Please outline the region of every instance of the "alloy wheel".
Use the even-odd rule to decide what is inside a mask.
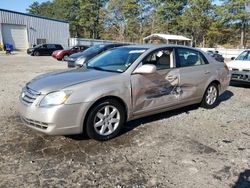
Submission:
[[[102,136],[106,136],[111,134],[114,132],[115,132],[119,125],[121,118],[120,112],[119,112],[117,108],[111,105],[106,105],[98,111],[97,112],[94,119],[94,128],[96,132],[97,133]]]
[[[215,102],[217,98],[218,94],[217,88],[213,85],[211,85],[207,90],[206,99],[206,103],[209,105],[213,105]]]

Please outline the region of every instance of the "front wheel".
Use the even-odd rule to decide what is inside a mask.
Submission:
[[[203,98],[201,105],[203,107],[209,109],[211,109],[215,107],[218,99],[219,95],[218,85],[214,83],[211,83],[206,90],[206,91]]]
[[[70,56],[66,55],[63,55],[65,56],[61,59],[64,61]]]
[[[40,56],[40,53],[37,51],[35,51],[34,54],[34,56]]]
[[[111,139],[118,135],[122,128],[125,122],[125,112],[124,108],[120,103],[115,100],[111,99],[108,99],[97,104],[93,107],[88,115],[86,123],[86,127],[87,135],[91,138],[96,140],[103,141]]]

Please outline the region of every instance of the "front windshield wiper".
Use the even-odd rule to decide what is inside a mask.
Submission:
[[[87,69],[93,69],[103,71],[112,72],[121,73],[121,71],[112,70],[104,69],[100,67],[92,66],[87,66]]]

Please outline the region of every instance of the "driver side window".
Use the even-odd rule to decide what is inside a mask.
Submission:
[[[163,69],[167,69],[171,68],[172,56],[171,58],[172,54],[172,50],[168,50],[162,49],[164,50],[158,50],[153,52],[149,55],[147,56],[143,62],[143,64],[154,64],[158,70]]]

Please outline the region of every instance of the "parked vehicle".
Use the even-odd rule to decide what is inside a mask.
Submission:
[[[109,49],[121,46],[127,45],[129,44],[121,43],[114,43],[110,44],[105,44],[95,45],[82,52],[77,53],[72,55],[65,59],[68,63],[68,68],[77,66],[80,67],[89,60],[96,56],[97,55]]]
[[[22,91],[18,108],[22,119],[29,127],[43,133],[51,135],[61,135],[76,134],[86,132],[90,138],[98,140],[107,140],[117,136],[126,122],[138,118],[181,107],[192,104],[199,103],[205,108],[215,108],[219,95],[223,93],[229,85],[230,77],[229,70],[225,64],[216,61],[208,55],[197,49],[182,46],[160,45],[139,45],[137,46],[127,46],[111,49],[92,59],[81,68],[62,72],[51,73],[39,76],[26,84]]]
[[[236,58],[233,57],[230,62],[227,63],[228,68],[229,67],[231,74],[231,80],[235,81],[246,82],[250,83],[250,50],[245,50]]]
[[[62,50],[58,50],[53,52],[52,57],[58,60],[59,61],[64,60],[64,58],[66,58],[71,55],[85,50],[88,48],[89,48],[89,46],[79,45],[78,46],[74,46],[74,47]]]
[[[207,51],[208,54],[213,57],[218,61],[220,62],[224,62],[224,58],[221,54],[220,55],[218,51],[214,51],[211,50]]]
[[[52,55],[53,52],[57,50],[61,50],[64,48],[59,44],[41,44],[39,45],[38,45],[32,48],[27,49],[27,54],[34,56],[47,55]]]

